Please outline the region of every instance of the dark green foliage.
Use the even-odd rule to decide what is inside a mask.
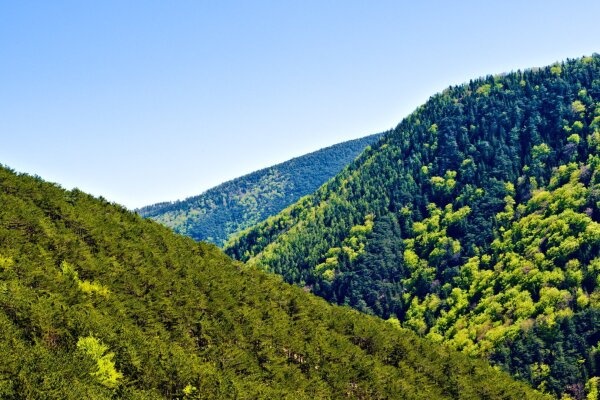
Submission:
[[[141,216],[151,218],[171,228],[177,232],[191,237],[198,241],[202,240],[211,242],[221,246],[233,235],[276,214],[302,197],[311,193],[342,170],[346,165],[352,161],[369,145],[382,136],[378,134],[345,142],[319,150],[274,166],[260,170],[222,184],[198,196],[191,197],[182,201],[159,203],[136,210]]]
[[[93,399],[112,398],[151,399],[168,398],[313,399],[317,398],[490,399],[530,399],[543,397],[524,385],[474,359],[432,343],[374,317],[366,316],[348,308],[336,307],[260,271],[231,260],[213,245],[197,243],[120,207],[76,190],[69,192],[35,178],[0,168],[0,361],[0,398],[5,399]]]
[[[347,262],[345,266],[339,266],[338,268],[345,271],[342,279],[336,279],[331,282],[323,282],[319,292],[324,293],[324,297],[331,298],[337,303],[349,305],[363,312],[372,313],[387,318],[401,314],[403,308],[401,303],[398,282],[399,278],[406,275],[403,264],[402,255],[404,246],[400,237],[400,229],[395,218],[389,215],[381,218],[375,223],[364,251],[355,262]],[[374,282],[370,287],[359,283],[362,282]]]
[[[585,391],[582,382],[586,382],[592,374],[598,375],[600,367],[600,354],[597,345],[600,340],[600,309],[589,309],[578,313],[571,317],[561,318],[556,325],[549,327],[545,325],[537,324],[528,330],[519,332],[518,336],[513,339],[507,341],[497,348],[490,357],[493,363],[506,366],[516,375],[532,382],[537,386],[545,382],[547,391],[558,392],[564,388],[574,396]],[[553,373],[546,379],[540,376],[536,367],[540,365],[547,365]]]
[[[599,306],[598,276],[600,265],[600,235],[596,235],[600,218],[599,158],[600,140],[600,56],[596,55],[543,68],[482,78],[438,93],[375,144],[340,174],[310,196],[227,242],[224,250],[233,257],[282,275],[285,281],[301,285],[332,302],[348,304],[364,312],[399,319],[403,326],[473,355],[491,356],[501,348],[513,351],[506,343],[536,325],[554,329],[554,324]],[[495,360],[509,370],[556,395],[566,393],[575,399],[595,391],[599,373],[589,360],[590,348],[598,343],[590,342],[581,354],[583,367],[559,369],[563,362],[550,362],[539,357],[526,366],[536,374],[522,372],[510,354]],[[573,360],[567,353],[558,360]],[[552,340],[542,345],[550,349]]]

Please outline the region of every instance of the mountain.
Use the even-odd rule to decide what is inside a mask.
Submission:
[[[263,221],[268,217],[276,214],[302,197],[311,193],[339,172],[382,135],[376,134],[370,136],[337,144],[246,175],[224,183],[201,194],[181,201],[160,203],[135,210],[142,216],[153,219],[181,234],[187,235],[198,241],[202,240],[211,242],[221,246],[235,233]]]
[[[286,282],[295,283],[333,303],[342,304],[395,321],[421,335],[472,355],[486,357],[493,363],[545,392],[574,399],[596,398],[600,381],[600,154],[600,55],[595,55],[540,68],[490,76],[446,89],[428,100],[333,179],[282,212],[232,238],[225,246],[226,253],[251,265],[282,275]]]
[[[328,303],[257,269],[234,262],[213,245],[196,242],[114,204],[76,190],[66,191],[37,177],[16,174],[0,166],[0,380],[0,399],[166,399],[235,398],[245,399],[392,398],[417,399],[536,399],[545,397],[484,363],[420,338],[385,321]]]

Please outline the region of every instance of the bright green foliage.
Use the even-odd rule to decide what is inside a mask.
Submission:
[[[578,113],[581,114],[585,113],[586,109],[585,105],[579,100],[575,100],[572,104],[571,106],[574,113]]]
[[[102,385],[112,389],[116,388],[119,384],[123,377],[123,374],[117,371],[113,360],[114,356],[114,352],[106,353],[109,348],[96,339],[92,335],[84,338],[80,338],[77,343],[77,348],[81,350],[95,361],[97,365],[97,370],[91,373]]]
[[[79,275],[72,265],[65,261],[61,262],[61,268],[63,275],[73,280],[77,285],[82,292],[89,294],[97,294],[106,297],[109,295],[110,291],[105,287],[95,282],[90,282],[86,280],[83,281],[79,279]]]
[[[600,327],[600,293],[596,292],[600,229],[600,193],[598,174],[600,167],[600,55],[539,69],[485,77],[438,93],[375,144],[340,174],[310,196],[227,242],[226,252],[236,258],[278,274],[334,303],[350,305],[361,311],[386,318],[397,318],[403,325],[435,341],[447,343],[472,355],[481,355],[549,393],[580,398],[589,377],[600,376],[600,363],[592,354]],[[359,225],[367,214],[374,214],[372,230],[364,242],[364,251],[354,259],[331,259],[330,249],[341,248],[353,226]],[[324,274],[314,267],[336,261],[335,273]]]
[[[12,259],[12,258],[1,257],[0,255],[0,268],[5,271],[12,267],[12,266],[14,263]]]
[[[144,217],[149,217],[171,228],[177,232],[191,237],[196,240],[204,240],[222,246],[226,240],[240,231],[260,222],[282,210],[302,197],[311,193],[340,171],[353,160],[369,145],[379,139],[382,135],[372,135],[367,137],[341,143],[238,178],[222,184],[199,195],[181,201],[160,203],[142,208],[136,211]]]
[[[452,296],[441,306],[432,311],[439,316],[430,331],[435,338],[442,337],[453,346],[473,354],[489,354],[497,344],[513,337],[520,327],[534,321],[543,325],[554,325],[557,318],[570,317],[576,311],[585,310],[589,304],[589,296],[600,296],[600,288],[597,284],[598,271],[580,263],[579,259],[594,265],[600,260],[588,258],[597,254],[600,247],[600,225],[583,212],[591,191],[578,181],[582,173],[577,169],[570,174],[567,182],[551,191],[537,191],[526,204],[518,220],[512,222],[502,235],[492,243],[490,255],[474,256],[458,270],[460,278],[455,281],[455,290],[465,294],[464,301],[457,301]],[[560,181],[560,175],[569,175],[570,168],[563,166],[551,180],[552,184]],[[584,277],[588,283],[582,288]]]
[[[580,141],[580,137],[578,134],[574,133],[575,134],[571,134],[567,139],[568,142],[573,144],[578,145]]]
[[[551,73],[557,76],[560,76],[562,72],[562,68],[560,65],[556,64],[550,68]]]
[[[365,243],[368,235],[373,230],[373,215],[370,214],[365,217],[365,221],[364,225],[357,225],[351,228],[348,237],[344,239],[341,247],[335,247],[328,250],[325,261],[317,265],[315,269],[318,273],[322,274],[326,281],[331,282],[335,277],[336,269],[340,268],[346,260],[350,262],[354,261],[359,255],[364,254]]]
[[[216,246],[193,241],[113,204],[77,191],[66,191],[38,179],[0,168],[0,355],[0,398],[9,400],[24,399],[320,399],[340,398],[405,399],[532,399],[544,397],[483,362],[426,341],[383,320],[330,304],[276,278],[227,258]],[[374,234],[378,228],[369,233],[370,217],[353,230],[353,238]],[[98,295],[98,288],[106,288],[108,296]]]
[[[476,93],[478,94],[487,95],[485,96],[489,95],[491,89],[491,85],[489,84],[483,84],[483,85],[478,88],[477,87]]]
[[[600,396],[599,388],[600,384],[600,378],[598,377],[592,377],[594,378],[590,378],[586,384],[587,397],[585,398],[588,400],[597,400]]]
[[[447,170],[444,177],[437,176],[433,176],[430,180],[431,185],[438,196],[447,196],[451,194],[455,186],[456,182],[455,180],[456,176],[456,172]]]
[[[197,392],[197,388],[193,386],[190,384],[189,384],[183,389],[183,393],[185,398],[189,398]]]

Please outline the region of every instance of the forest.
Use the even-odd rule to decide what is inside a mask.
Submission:
[[[432,97],[370,147],[336,177],[275,216],[232,237],[224,247],[227,254],[252,266],[280,275],[283,279],[336,304],[350,306],[364,313],[379,316],[432,342],[447,345],[473,357],[482,357],[543,392],[565,399],[597,399],[600,380],[600,121],[600,55],[596,54],[543,67],[489,76],[448,88]]]
[[[102,198],[95,198],[76,189],[67,191],[36,176],[19,174],[0,166],[0,379],[0,399],[185,399],[237,398],[242,399],[319,399],[342,398],[371,399],[542,399],[547,397],[482,361],[438,344],[388,322],[345,307],[335,306],[256,268],[234,261],[213,245],[193,241]],[[525,347],[531,339],[525,336],[519,339]]]
[[[224,183],[201,194],[180,201],[159,203],[141,208],[135,211],[142,216],[151,218],[181,234],[189,236],[198,241],[203,240],[222,246],[231,236],[276,214],[302,197],[312,193],[351,162],[368,146],[380,138],[380,133],[362,138],[348,141],[331,146],[249,174]]]

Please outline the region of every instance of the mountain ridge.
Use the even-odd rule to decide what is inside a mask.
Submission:
[[[311,193],[341,170],[368,146],[378,140],[380,133],[336,144],[242,176],[223,183],[198,195],[172,202],[164,202],[140,208],[135,211],[144,217],[151,218],[171,228],[177,232],[191,237],[195,240],[205,240],[221,246],[234,234],[275,214],[305,195]]]

